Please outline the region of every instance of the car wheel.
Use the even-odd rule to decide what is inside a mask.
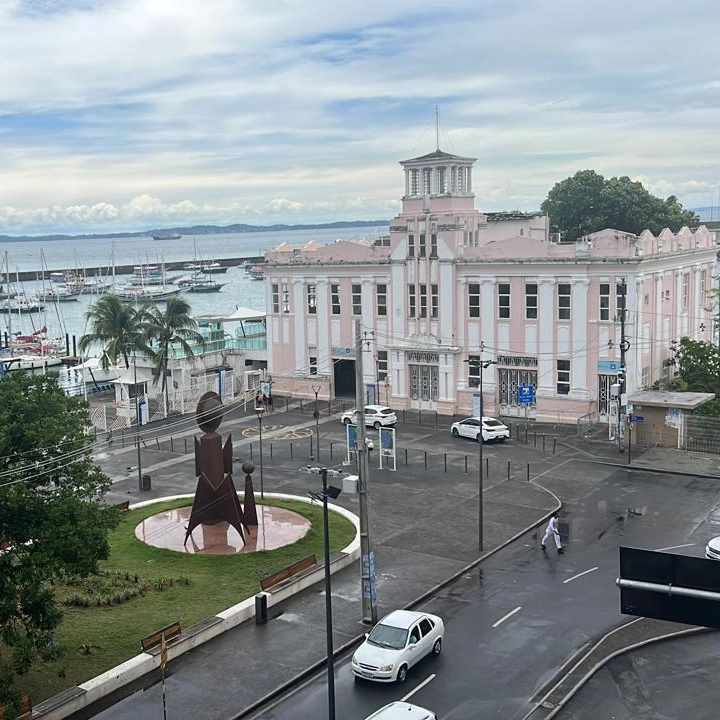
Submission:
[[[379,430],[381,426],[381,424],[379,421],[375,421],[373,425],[373,427],[375,430]]]
[[[500,442],[503,443],[506,441],[506,436],[505,438],[504,436],[499,438]]]
[[[478,434],[476,437],[476,441],[479,442],[484,442],[482,435],[482,433],[478,433]]]
[[[435,657],[439,656],[442,650],[442,638],[438,638],[435,642],[432,649],[432,655]]]
[[[452,437],[453,437],[457,438],[459,435],[458,429],[456,428],[452,428],[451,433]]]
[[[396,679],[399,684],[401,684],[405,682],[407,678],[407,673],[408,669],[407,665],[404,664],[400,666],[397,674]]]

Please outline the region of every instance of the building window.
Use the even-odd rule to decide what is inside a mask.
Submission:
[[[419,189],[419,174],[417,169],[410,170],[410,194],[417,197]]]
[[[279,284],[272,284],[272,306],[274,314],[279,314],[280,310],[279,291]]]
[[[438,318],[439,308],[439,303],[438,284],[431,284],[431,318]]]
[[[388,352],[379,350],[377,353],[377,382],[387,381],[388,371]]]
[[[408,314],[409,318],[416,318],[416,290],[415,285],[408,285]]]
[[[425,258],[426,254],[426,234],[423,232],[419,234],[418,253],[418,257]]]
[[[526,319],[537,319],[538,299],[538,287],[536,283],[526,283],[525,288],[525,315]]]
[[[424,284],[420,284],[420,312],[419,317],[423,318],[427,317],[427,286]]]
[[[562,283],[557,286],[558,298],[558,320],[570,320],[571,314],[571,285],[568,283]]]
[[[610,287],[609,283],[600,283],[599,288],[599,320],[604,321],[608,321],[610,318]]]
[[[376,311],[378,316],[387,316],[387,284],[378,284],[376,287]]]
[[[468,315],[472,318],[480,318],[480,283],[470,283],[468,286]]]
[[[649,383],[650,373],[650,366],[643,366],[641,373],[641,385],[642,389],[649,389],[650,381]]]
[[[685,273],[682,277],[682,312],[686,313],[689,307],[690,277],[689,273]]]
[[[438,258],[437,238],[437,234],[432,232],[430,237],[431,241],[431,245],[430,256],[432,258]]]
[[[431,194],[432,180],[432,171],[429,167],[422,170],[423,188],[423,194],[427,196]]]
[[[352,284],[352,315],[362,315],[362,307],[361,284]]]
[[[308,314],[316,314],[316,284],[307,284],[307,310]]]
[[[340,288],[339,284],[331,284],[331,311],[332,315],[341,315],[340,296]]]
[[[556,388],[559,395],[568,395],[570,390],[570,360],[557,360],[557,384]]]
[[[414,234],[408,234],[408,257],[415,257],[415,239]]]
[[[446,192],[446,168],[438,168],[437,173],[437,190],[438,194],[442,194]]]
[[[282,283],[282,312],[286,314],[290,312],[289,287],[287,283]]]
[[[498,286],[498,319],[510,319],[510,283],[500,283]]]
[[[702,270],[700,274],[700,294],[701,304],[704,305],[707,299],[706,295],[707,293],[707,270]]]
[[[480,355],[469,355],[467,360],[468,368],[468,387],[475,388],[479,387],[480,381]]]
[[[309,351],[310,352],[308,360],[309,372],[310,375],[317,375],[318,371],[317,354],[316,348],[310,348]]]

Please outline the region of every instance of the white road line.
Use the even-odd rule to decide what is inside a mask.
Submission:
[[[688,547],[692,547],[695,546],[695,543],[686,543],[688,544],[676,545],[678,546],[672,546],[658,549],[655,551],[660,552],[677,549]]]
[[[402,696],[401,701],[405,702],[417,692],[434,679],[437,676],[434,674],[432,674],[403,697]]]
[[[497,621],[492,625],[493,628],[497,627],[505,621],[520,611],[522,606],[518,606],[513,610],[508,613]]]
[[[597,566],[577,574],[563,581],[564,584],[568,583],[574,580],[594,571],[598,570],[599,568]]]

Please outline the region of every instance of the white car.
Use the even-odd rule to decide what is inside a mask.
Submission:
[[[706,558],[714,560],[720,560],[720,536],[712,539],[707,543],[705,553]]]
[[[422,707],[401,701],[395,701],[385,706],[368,716],[365,720],[438,720],[435,713]]]
[[[391,613],[384,618],[366,635],[366,639],[353,655],[351,667],[355,677],[379,682],[405,682],[409,669],[427,655],[437,656],[441,653],[444,630],[444,625],[441,617],[421,612],[399,610]]]
[[[394,411],[390,408],[380,405],[366,405],[364,411],[365,421],[365,425],[377,429],[383,426],[394,426],[397,421],[397,417]],[[342,422],[346,425],[353,424],[357,424],[357,409],[352,409],[342,414]]]
[[[480,417],[475,416],[466,418],[451,425],[451,433],[453,437],[466,437],[474,440],[479,441],[481,437],[484,442],[497,440],[503,442],[510,437],[510,431],[508,427],[500,421],[494,418],[487,416],[483,416],[482,421],[482,436]]]

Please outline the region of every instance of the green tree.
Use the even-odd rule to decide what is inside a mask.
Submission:
[[[549,216],[553,229],[560,232],[564,240],[570,241],[590,233],[609,228],[637,234],[647,229],[656,234],[666,227],[676,233],[684,225],[698,224],[699,219],[692,211],[684,210],[674,195],[664,200],[650,194],[640,182],[634,182],[626,176],[607,179],[592,170],[584,170],[554,185],[540,208]]]
[[[86,319],[90,324],[90,332],[80,337],[78,345],[79,351],[84,352],[94,345],[103,345],[101,364],[104,369],[117,364],[120,358],[128,369],[130,364],[129,358],[136,350],[143,350],[141,337],[142,321],[145,310],[143,306],[137,307],[133,304],[122,302],[118,296],[113,294],[105,294],[86,311]]]
[[[153,361],[153,378],[155,385],[160,381],[161,392],[165,393],[166,408],[169,404],[167,381],[167,373],[173,347],[179,346],[187,357],[194,357],[191,342],[202,347],[205,341],[197,329],[197,322],[189,315],[190,305],[183,298],[172,297],[167,300],[164,310],[157,305],[147,305],[141,313],[142,333],[141,344]]]
[[[673,384],[673,390],[715,393],[716,399],[699,407],[695,413],[705,415],[720,416],[720,349],[712,342],[694,340],[688,337],[684,337],[672,344],[673,355],[671,362],[675,369],[675,376]]]
[[[115,509],[106,505],[102,499],[111,481],[93,461],[91,442],[86,430],[89,422],[88,406],[84,400],[66,396],[54,375],[31,376],[21,371],[12,371],[0,379],[0,541],[4,550],[0,556],[0,704],[17,702],[19,694],[14,684],[16,677],[26,672],[39,657],[57,655],[53,633],[62,616],[54,601],[52,581],[64,573],[86,575],[96,571],[98,561],[108,556],[107,532],[117,521],[118,515]]]

